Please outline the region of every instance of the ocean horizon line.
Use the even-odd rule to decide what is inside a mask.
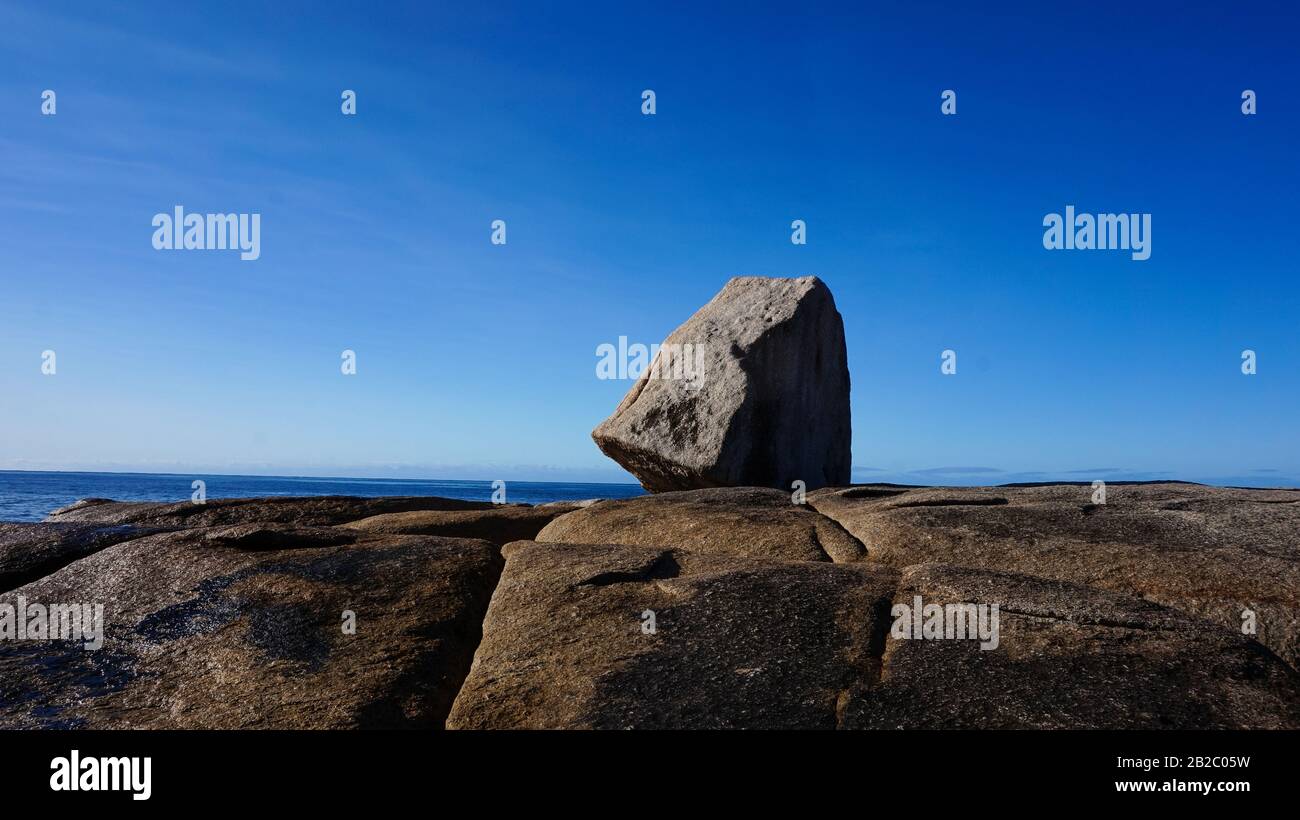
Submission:
[[[1095,470],[1008,470],[996,468],[935,468],[890,470],[872,467],[854,467],[850,484],[900,484],[912,486],[1004,486],[1030,484],[1072,484],[1100,480],[1112,483],[1139,482],[1178,482],[1230,488],[1293,488],[1300,485],[1300,477],[1281,470],[1257,470],[1216,475],[1198,475],[1193,471],[1183,475],[1174,475],[1169,471],[1111,468]],[[133,476],[190,479],[207,476],[235,479],[412,484],[492,485],[496,481],[521,484],[583,485],[621,487],[640,487],[639,482],[583,479],[491,478],[408,477],[329,474],[224,472],[216,470],[173,471],[0,468],[0,474],[16,475],[111,476]],[[986,478],[986,482],[973,482],[969,480],[974,474]],[[1091,476],[1086,480],[1080,477],[1085,474]]]
[[[319,481],[416,483],[491,484],[499,479],[509,482],[532,484],[575,484],[621,486],[640,486],[634,481],[620,482],[612,481],[511,479],[487,478],[473,479],[428,477],[424,478],[365,476],[292,474],[288,473],[252,473],[199,470],[182,472],[134,470],[64,470],[0,468],[0,474],[80,475],[125,476],[146,476],[188,478],[207,476],[218,476],[228,478],[269,479]]]

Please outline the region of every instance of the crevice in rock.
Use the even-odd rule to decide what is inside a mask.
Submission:
[[[836,729],[843,729],[855,696],[866,695],[873,688],[884,682],[885,674],[886,656],[889,644],[893,618],[892,613],[893,603],[903,589],[901,574],[897,583],[889,594],[880,596],[871,607],[868,622],[870,629],[866,639],[866,656],[876,662],[874,678],[866,678],[847,689],[841,691],[834,706],[834,725]]]
[[[1179,632],[1184,630],[1177,627],[1163,626],[1144,623],[1137,621],[1106,618],[1082,618],[1045,611],[1032,611],[1012,608],[1000,604],[998,612],[1026,617],[1068,623],[1084,626],[1095,626],[1109,628],[1118,628],[1152,632]]]
[[[482,643],[486,618],[496,591],[504,574],[504,559],[496,568],[496,574],[482,614],[474,628],[475,634],[472,639],[473,649],[465,655],[467,659],[456,668],[447,669],[447,689],[452,693],[448,699],[446,712],[438,717],[439,729],[447,730],[446,723],[454,706],[462,691],[477,658],[477,653]]]
[[[870,560],[870,551],[864,543],[846,529],[836,520],[814,509],[815,512],[831,526],[862,549],[863,561]],[[835,558],[824,548],[815,526],[812,533],[813,542],[827,555],[829,561],[836,562]]]
[[[1009,504],[1008,499],[1001,497],[994,497],[990,498],[954,499],[939,499],[902,502],[891,505],[891,509],[923,507],[962,506],[999,506]]]
[[[819,510],[812,501],[807,501],[806,506],[812,510],[832,526],[843,532],[845,536],[858,544],[862,549],[864,557],[863,561],[874,562],[871,556],[871,551],[866,544],[859,539],[832,516]],[[823,552],[826,552],[819,539],[814,528],[814,539]],[[834,561],[833,557],[828,555],[829,560]]]
[[[1044,612],[1033,612],[1000,606],[998,612],[1018,615],[1023,617],[1069,623],[1084,626],[1130,629],[1137,631],[1177,633],[1183,631],[1182,627],[1172,626],[1151,625],[1115,619],[1104,619],[1077,618]],[[1170,607],[1171,610],[1190,618],[1197,618],[1200,622],[1199,626],[1204,629],[1223,630],[1228,637],[1245,637],[1245,642],[1260,652],[1274,659],[1281,665],[1293,673],[1300,675],[1300,670],[1279,655],[1255,636],[1241,635],[1221,624],[1199,618],[1194,614]]]
[[[0,574],[0,595],[8,594],[28,584],[38,581],[55,573],[76,561],[94,554],[100,550],[71,558],[66,556],[51,559],[24,570]]]
[[[88,547],[82,552],[72,552],[54,555],[23,568],[0,572],[0,595],[8,594],[26,585],[43,579],[83,559],[94,555],[103,550],[166,531],[156,528],[141,529],[124,525],[120,528],[135,530],[135,534],[131,537],[118,541],[113,541]],[[117,528],[108,527],[109,530]]]
[[[905,494],[915,488],[899,489],[872,487],[857,487],[838,493],[837,497],[845,499],[883,499]]]
[[[896,587],[893,593],[888,597],[883,597],[877,601],[873,609],[872,618],[873,629],[868,639],[868,652],[871,657],[877,660],[878,664],[876,683],[880,682],[883,677],[884,669],[884,656],[892,625],[892,613],[893,599],[900,589]]]
[[[834,559],[826,549],[817,531],[816,525],[814,525],[809,534],[811,540],[824,557],[827,562],[834,562]]]
[[[617,571],[601,573],[579,582],[573,586],[606,586],[619,583],[643,582],[673,578],[680,576],[681,567],[671,551],[665,551],[641,568],[630,571]]]

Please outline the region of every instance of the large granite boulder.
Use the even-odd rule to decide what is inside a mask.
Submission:
[[[808,495],[809,504],[841,524],[867,547],[869,560],[899,568],[923,562],[1029,574],[1132,595],[1214,621],[1239,634],[1252,625],[1258,640],[1300,670],[1300,490],[1248,490],[1164,482],[1107,485],[1105,504],[1095,504],[1090,484],[976,488],[914,488],[871,486],[824,490]]]
[[[89,650],[81,640],[13,640],[0,642],[0,728],[441,728],[480,638],[481,622],[502,564],[498,547],[483,541],[417,536],[372,535],[335,528],[300,528],[272,523],[177,531],[126,541],[76,561],[49,576],[0,596],[0,606],[94,603],[103,604],[103,645]]]
[[[686,548],[694,552],[761,558],[842,562],[861,560],[867,555],[861,544],[830,519],[804,505],[792,503],[791,493],[768,488],[721,488],[664,493],[621,500],[607,500],[557,518],[535,535],[538,542],[594,543]]]
[[[520,542],[506,547],[506,567],[486,617],[482,643],[447,723],[450,728],[1051,728],[1300,728],[1300,676],[1250,638],[1135,598],[1027,576],[934,566],[898,570],[867,564],[764,561],[667,549]],[[892,606],[922,595],[926,604],[1000,604],[999,641],[988,651],[975,640],[914,640],[894,634]]]
[[[282,523],[306,526],[332,526],[380,514],[424,510],[451,511],[484,510],[495,506],[488,501],[473,501],[435,497],[379,497],[320,496],[316,497],[280,497],[229,499],[210,499],[203,503],[189,501],[171,502],[122,502],[96,498],[84,499],[47,515],[47,522],[87,522],[103,524],[131,524],[170,528],[184,528],[245,523]]]
[[[634,474],[649,492],[732,486],[763,486],[789,490],[796,480],[810,489],[848,483],[851,463],[850,388],[843,324],[828,287],[815,277],[793,278],[738,277],[733,279],[711,300],[666,339],[655,362],[632,387],[613,414],[592,432],[599,449]]]

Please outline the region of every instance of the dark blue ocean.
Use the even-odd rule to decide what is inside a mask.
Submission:
[[[70,472],[0,471],[0,521],[39,521],[55,509],[91,496],[124,501],[189,501],[194,479],[204,480],[208,499],[267,496],[316,496],[320,495],[385,496],[438,496],[461,499],[491,501],[491,481],[379,479],[223,475]],[[509,481],[506,485],[506,502],[537,504],[551,501],[633,497],[644,492],[638,484],[577,483]]]

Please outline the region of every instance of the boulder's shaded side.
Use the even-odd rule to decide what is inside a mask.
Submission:
[[[46,520],[50,522],[90,522],[102,524],[132,524],[171,528],[184,528],[246,523],[281,523],[305,526],[331,526],[380,514],[421,510],[485,510],[493,506],[490,502],[470,501],[437,497],[384,497],[320,496],[316,497],[281,497],[234,499],[211,499],[201,504],[190,502],[118,502],[105,499],[84,499],[51,513]]]
[[[0,592],[7,591],[49,574],[78,559],[120,542],[151,534],[158,529],[127,526],[104,526],[93,524],[59,523],[0,523]]]
[[[501,546],[512,541],[534,539],[541,530],[555,519],[577,509],[581,505],[548,504],[534,507],[499,505],[491,509],[470,511],[439,511],[429,510],[383,514],[340,525],[345,528],[372,533],[389,534],[415,534],[484,539]]]
[[[506,548],[506,567],[486,618],[483,641],[449,719],[451,728],[912,728],[917,727],[1300,728],[1300,677],[1259,644],[1228,630],[1143,601],[1074,585],[1018,575],[936,566],[897,571],[875,565],[761,561],[665,549],[516,542]],[[999,646],[986,652],[972,640],[910,640],[891,635],[893,602],[912,603],[919,593],[926,603],[999,603]],[[654,634],[643,629],[648,611],[654,614]]]
[[[768,486],[789,491],[796,479],[809,488],[848,484],[851,464],[850,384],[842,320],[828,288],[814,276],[790,279],[737,277],[665,340],[657,361],[633,386],[613,414],[593,431],[593,438],[603,452],[633,473],[650,492],[729,486]]]
[[[449,728],[834,727],[843,692],[878,674],[882,638],[897,572],[859,564],[756,561],[666,549],[519,542],[506,547],[507,564],[484,624],[484,640],[447,724]],[[655,633],[646,634],[647,611],[654,612]]]
[[[260,523],[158,534],[111,546],[1,597],[0,603],[103,603],[106,639],[101,649],[87,651],[80,641],[7,641],[0,644],[0,727],[163,728],[441,728],[479,640],[481,622],[502,563],[498,548],[488,542],[420,536],[374,536],[333,528],[307,529]],[[355,634],[345,633],[346,611],[355,614]]]
[[[792,503],[791,494],[774,489],[752,488],[723,488],[665,493],[621,500],[607,500],[563,516],[548,524],[535,538],[541,542],[595,543],[684,548],[694,552],[770,559],[843,562],[862,560],[867,556],[861,544],[836,523],[807,506]]]
[[[1214,621],[1239,634],[1253,612],[1257,639],[1297,669],[1300,662],[1300,491],[1228,489],[1173,482],[1145,484],[1109,484],[1105,504],[1092,504],[1093,487],[1066,485],[1019,487],[909,489],[883,486],[825,490],[809,495],[809,503],[844,526],[865,545],[873,560],[899,568],[918,563],[939,563],[1030,574],[1133,595]]]

